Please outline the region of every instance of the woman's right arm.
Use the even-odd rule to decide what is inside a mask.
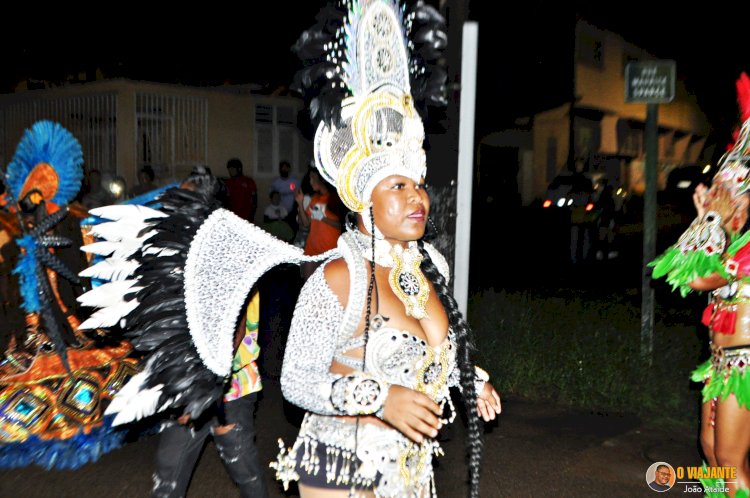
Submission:
[[[281,387],[285,398],[292,403],[306,410],[323,415],[341,415],[340,411],[332,405],[331,396],[333,384],[343,376],[330,373],[330,366],[336,350],[338,329],[343,316],[343,308],[326,284],[322,269],[318,269],[308,280],[303,287],[296,305],[287,341],[281,375]]]
[[[705,277],[699,277],[692,281],[688,284],[693,290],[700,291],[709,291],[717,289],[724,286],[728,284],[728,280],[719,275],[715,273],[709,275]]]
[[[440,407],[426,395],[402,386],[392,385],[361,372],[344,375],[331,373],[330,369],[337,347],[337,338],[343,317],[343,306],[334,292],[348,294],[347,278],[335,278],[332,282],[333,291],[326,281],[326,267],[320,267],[308,280],[302,290],[294,314],[287,343],[281,376],[282,393],[287,400],[304,409],[322,415],[375,415],[389,423],[412,440],[421,441],[423,435],[434,437],[439,426]],[[342,261],[328,264],[333,267],[345,267]]]
[[[344,317],[344,309],[337,296],[328,285],[325,275],[328,266],[345,267],[345,263],[341,260],[320,267],[306,282],[300,294],[292,321],[281,374],[281,387],[285,398],[294,404],[308,411],[323,415],[381,415],[384,401],[389,391],[390,384],[361,372],[346,374],[331,373],[330,369],[338,346],[340,330]],[[336,280],[346,280],[349,276],[344,271],[344,277]]]

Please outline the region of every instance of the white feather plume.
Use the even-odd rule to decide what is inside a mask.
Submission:
[[[138,239],[140,232],[153,225],[151,223],[147,223],[140,220],[118,220],[120,221],[104,222],[91,227],[90,234],[102,239],[115,242],[130,239]]]
[[[151,245],[144,248],[142,253],[145,255],[149,255],[153,254],[159,257],[171,256],[180,253],[177,249],[161,247]]]
[[[117,242],[102,241],[100,242],[96,242],[84,245],[80,248],[83,252],[95,254],[102,256],[108,256],[112,254],[119,246]]]
[[[115,396],[110,404],[105,411],[105,415],[109,415],[116,414],[114,419],[111,425],[115,426],[138,420],[152,415],[157,412],[158,402],[160,396],[163,388],[161,384],[149,389],[144,389],[144,385],[150,373],[147,369],[132,377],[120,390]]]
[[[99,286],[92,289],[78,297],[77,300],[81,305],[89,307],[103,307],[117,305],[125,302],[124,297],[127,293],[135,292],[143,288],[136,285],[138,280],[119,280],[121,281],[110,282]]]
[[[123,280],[132,274],[139,266],[138,262],[133,260],[125,260],[113,258],[109,258],[79,272],[80,277],[96,278],[109,281]]]
[[[134,298],[133,300],[101,308],[95,312],[79,326],[80,329],[89,330],[100,328],[106,328],[114,326],[123,318],[125,317],[138,306],[139,302]]]
[[[92,209],[89,212],[94,215],[103,218],[111,220],[118,220],[126,218],[143,220],[151,218],[162,218],[167,216],[165,213],[142,205],[130,204],[116,204]]]

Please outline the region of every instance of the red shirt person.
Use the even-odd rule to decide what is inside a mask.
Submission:
[[[254,223],[255,214],[257,209],[257,186],[253,179],[242,174],[242,163],[238,158],[233,158],[226,163],[230,178],[225,181],[229,200],[229,209],[240,217]]]

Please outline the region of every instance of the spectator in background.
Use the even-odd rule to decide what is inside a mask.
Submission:
[[[314,191],[310,183],[310,176],[315,166],[309,166],[308,170],[302,179],[299,187],[295,192],[295,202],[297,207],[301,206],[303,210],[307,209],[310,203]],[[309,226],[304,226],[300,221],[300,215],[295,209],[296,220],[298,225],[298,229],[294,239],[293,244],[298,247],[304,249],[309,232]]]
[[[281,197],[278,191],[272,190],[269,196],[271,204],[266,209],[264,213],[264,222],[267,223],[273,221],[283,221],[288,216],[288,212],[280,203]]]
[[[299,187],[299,182],[297,178],[291,174],[291,165],[287,160],[282,160],[279,164],[279,176],[272,181],[271,190],[275,190],[279,192],[281,196],[281,204],[287,211],[288,215],[285,220],[292,230],[294,235],[298,230],[299,226],[296,215],[297,211],[295,205],[295,194]]]
[[[293,230],[286,221],[288,214],[286,210],[280,203],[281,198],[279,192],[275,191],[271,191],[270,196],[271,204],[265,209],[263,220],[263,228],[278,238],[287,242],[291,242],[295,234]]]
[[[318,255],[336,247],[338,239],[341,234],[342,228],[341,222],[345,213],[345,209],[334,188],[325,181],[317,170],[310,170],[310,183],[314,192],[307,208],[303,209],[298,201],[298,212],[301,226],[310,229],[305,245],[304,254],[309,255]],[[313,272],[319,263],[304,263],[302,270],[303,278],[307,279]],[[298,200],[302,196],[298,194]]]
[[[605,181],[602,191],[598,198],[597,205],[600,212],[598,220],[598,248],[596,254],[596,260],[610,259],[614,259],[618,254],[614,247],[616,206],[615,200],[614,187]]]
[[[113,204],[115,200],[114,198],[102,183],[102,175],[98,170],[94,169],[89,171],[88,177],[89,191],[82,197],[82,203],[88,210],[107,205]]]
[[[128,194],[128,198],[133,198],[149,192],[157,188],[157,186],[154,182],[155,178],[155,174],[153,168],[149,165],[144,165],[140,170],[138,174],[138,184],[131,188]]]
[[[253,179],[244,175],[242,171],[243,167],[242,162],[237,158],[232,158],[227,163],[227,168],[230,178],[225,182],[228,196],[229,209],[241,218],[254,223],[255,215],[257,208],[257,186]]]
[[[298,179],[291,174],[291,166],[289,162],[284,160],[279,163],[279,176],[272,181],[271,190],[279,192],[281,197],[281,205],[286,209],[287,213],[293,213],[294,211],[295,193],[299,184]]]

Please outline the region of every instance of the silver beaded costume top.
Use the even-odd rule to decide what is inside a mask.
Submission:
[[[382,407],[389,384],[397,384],[425,393],[451,413],[445,423],[452,421],[455,413],[450,398],[449,387],[459,386],[455,338],[450,330],[442,344],[432,346],[407,331],[383,326],[369,333],[366,362],[367,370],[362,372],[362,361],[345,355],[344,351],[363,346],[363,336],[355,335],[364,309],[367,290],[367,272],[362,262],[364,249],[357,243],[358,233],[346,232],[339,240],[336,257],[344,257],[350,273],[350,295],[345,309],[324,279],[324,264],[311,276],[301,291],[292,322],[286,349],[281,378],[282,389],[286,399],[308,411],[296,441],[288,451],[283,446],[277,462],[271,465],[277,469],[277,477],[285,483],[300,478],[295,469],[297,460],[308,473],[325,472],[326,481],[373,489],[377,497],[399,497],[426,496],[428,490],[434,494],[432,456],[443,454],[436,440],[427,438],[420,444],[414,443],[394,429],[368,423],[355,424],[337,416],[373,414],[382,418]],[[446,279],[448,266],[443,257],[430,244],[424,244],[430,256]],[[355,369],[355,373],[346,376],[329,372],[333,360]],[[315,451],[320,444],[326,448],[326,455],[322,462]]]

